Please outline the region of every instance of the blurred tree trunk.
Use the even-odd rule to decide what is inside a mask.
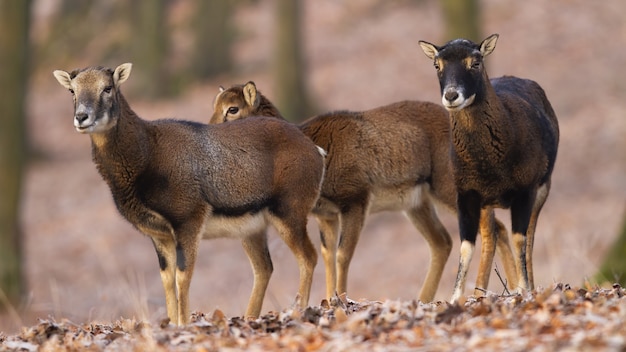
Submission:
[[[607,254],[600,268],[593,281],[598,284],[607,283],[618,283],[622,286],[626,286],[626,214],[624,214],[621,232]]]
[[[175,89],[171,84],[170,73],[166,66],[166,61],[169,44],[166,22],[166,12],[167,0],[151,0],[147,1],[130,1],[132,19],[135,31],[132,35],[133,60],[136,68],[134,72],[137,78],[134,82],[133,86],[139,95],[150,98],[156,98],[173,94]]]
[[[214,1],[196,0],[195,12],[192,19],[192,23],[195,43],[191,61],[191,68],[190,72],[194,80],[202,80],[230,70],[232,58],[230,53],[233,37],[232,14],[236,3],[232,1],[222,0]]]
[[[442,5],[446,29],[446,41],[458,38],[463,38],[478,42],[483,39],[480,29],[480,10],[478,0],[442,0]]]
[[[302,28],[302,0],[277,0],[276,5],[276,44],[274,62],[276,105],[284,117],[292,121],[304,120],[312,111],[306,87],[305,77],[306,71],[302,50],[303,45]]]
[[[0,159],[0,291],[0,310],[5,310],[11,306],[18,305],[25,290],[21,264],[22,259],[21,236],[19,218],[19,208],[23,171],[27,154],[25,132],[25,100],[28,75],[30,0],[1,0],[0,5],[0,84],[2,90],[0,97]],[[9,300],[3,300],[5,295]]]

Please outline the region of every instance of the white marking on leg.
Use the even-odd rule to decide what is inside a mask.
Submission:
[[[464,292],[465,287],[465,283],[470,264],[473,254],[475,248],[475,244],[468,241],[462,241],[460,248],[460,254],[459,267],[454,289],[451,301],[453,303],[457,302]]]

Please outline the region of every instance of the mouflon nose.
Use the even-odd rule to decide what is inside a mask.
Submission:
[[[89,116],[86,112],[80,112],[75,114],[75,120],[80,124],[81,124],[87,120]]]
[[[454,89],[449,89],[444,93],[444,97],[447,101],[452,102],[456,100],[459,96],[458,92]]]

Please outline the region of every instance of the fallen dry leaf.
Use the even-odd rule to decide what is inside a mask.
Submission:
[[[300,310],[292,307],[281,312],[270,312],[257,319],[227,318],[222,311],[216,310],[210,315],[194,311],[190,324],[184,327],[176,327],[170,324],[153,324],[132,319],[123,319],[107,324],[93,322],[81,325],[65,320],[58,322],[52,318],[40,320],[39,324],[23,328],[20,334],[12,336],[0,335],[0,350],[26,351],[90,350],[212,351],[224,349],[231,351],[264,351],[268,350],[303,351],[331,351],[436,349],[530,351],[561,350],[623,350],[626,346],[626,302],[624,289],[617,285],[608,289],[574,289],[567,285],[557,284],[551,288],[538,290],[519,295],[468,297],[463,305],[440,302],[426,304],[415,301],[353,301],[344,296],[337,296],[319,305]]]

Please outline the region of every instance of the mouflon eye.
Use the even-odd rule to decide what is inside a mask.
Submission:
[[[238,113],[239,112],[239,108],[237,107],[229,107],[227,111],[227,114],[229,114],[233,115]]]
[[[103,91],[104,93],[109,94],[111,92],[112,88],[112,86],[109,86],[105,87]]]

